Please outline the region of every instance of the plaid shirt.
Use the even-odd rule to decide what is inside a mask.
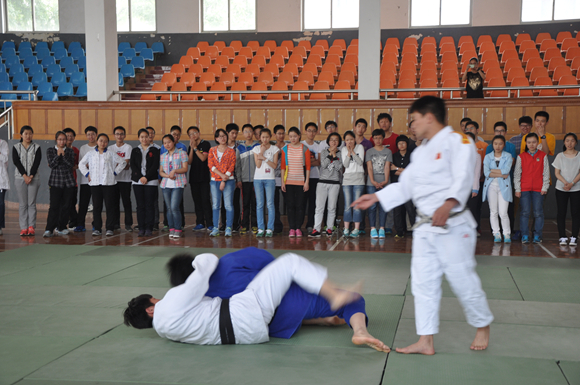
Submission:
[[[73,176],[72,171],[75,164],[74,159],[74,151],[70,148],[65,148],[64,155],[57,155],[57,150],[54,146],[47,149],[47,156],[48,164],[51,169],[48,185],[52,187],[61,188],[66,188],[75,187],[76,183]]]
[[[160,167],[166,174],[170,174],[171,171],[177,169],[181,168],[182,164],[188,162],[188,156],[186,152],[179,148],[176,148],[172,156],[168,152],[164,152],[161,156],[160,163]],[[176,179],[174,180],[175,184],[175,188],[182,188],[186,186],[187,182],[186,173],[176,174],[175,173]],[[168,178],[162,178],[160,187],[165,189],[168,179]],[[172,166],[170,169],[170,156],[172,161]]]

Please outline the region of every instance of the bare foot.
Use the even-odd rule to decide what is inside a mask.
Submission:
[[[313,319],[303,320],[302,324],[305,325],[310,325],[331,326],[338,326],[346,324],[346,320],[342,319],[337,316],[332,316],[334,317],[319,318]]]
[[[359,299],[362,296],[359,294],[362,289],[362,281],[360,281],[351,287],[343,289],[336,289],[333,298],[329,302],[331,306],[331,310],[336,310]]]
[[[470,349],[473,350],[484,350],[488,347],[490,334],[490,327],[489,325],[486,327],[482,328],[478,328],[476,334],[475,338],[471,345]]]
[[[396,348],[396,352],[406,354],[413,354],[434,355],[435,353],[433,340],[433,336],[420,336],[419,341],[416,343],[409,346],[405,348]]]
[[[391,351],[389,347],[381,341],[375,338],[366,331],[358,331],[353,334],[352,341],[355,345],[366,345],[378,351],[383,352],[389,353]]]

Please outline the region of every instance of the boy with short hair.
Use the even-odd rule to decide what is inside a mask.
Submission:
[[[316,191],[320,175],[320,162],[319,155],[324,148],[324,144],[318,143],[314,139],[318,133],[318,128],[317,124],[313,122],[310,122],[305,125],[306,139],[301,142],[309,149],[311,158],[310,163],[311,164],[309,183],[309,189],[306,193],[306,197],[305,198],[308,205],[306,230],[308,234],[312,233],[315,222],[316,196]]]
[[[132,146],[124,142],[126,134],[126,129],[122,126],[116,126],[113,131],[115,139],[115,143],[109,147],[109,150],[114,152],[123,159],[126,163],[124,170],[115,176],[116,182],[114,189],[115,196],[114,219],[114,230],[120,229],[120,201],[122,200],[125,213],[125,228],[127,232],[132,232],[133,219],[132,214],[131,189],[132,182],[131,177],[130,162],[130,158],[132,150]]]
[[[384,129],[376,129],[372,131],[372,136],[375,146],[367,151],[365,155],[365,162],[367,166],[368,174],[366,186],[366,193],[373,194],[383,189],[389,182],[390,170],[393,159],[393,155],[390,149],[383,145],[384,141],[385,133]],[[369,214],[369,221],[371,229],[371,238],[375,239],[380,238],[385,238],[386,233],[385,226],[387,214],[377,202],[367,210]],[[377,210],[379,213],[379,232],[377,232],[376,226]]]
[[[553,156],[554,154],[556,141],[555,136],[551,134],[546,131],[549,120],[549,113],[545,111],[539,111],[535,114],[533,123],[534,127],[534,131],[538,136],[538,140],[539,140],[537,148],[538,150],[542,151],[548,155]],[[526,139],[527,135],[523,136],[521,143],[520,153],[525,153]]]
[[[211,146],[209,142],[201,138],[199,128],[195,126],[188,127],[187,133],[190,139],[190,143],[188,151],[188,162],[190,166],[189,182],[196,213],[196,225],[192,231],[213,230],[210,188],[211,175],[208,166],[208,156]]]
[[[69,231],[74,231],[78,218],[78,214],[76,209],[78,189],[77,176],[76,170],[78,169],[79,153],[79,149],[73,146],[72,145],[76,138],[76,132],[71,128],[66,128],[62,131],[66,134],[67,140],[67,147],[72,149],[74,153],[74,160],[73,175],[75,180],[75,184],[74,191],[72,199],[70,212],[68,226]]]
[[[244,234],[250,230],[254,233],[257,233],[256,198],[254,188],[254,175],[256,168],[255,160],[252,152],[253,148],[261,144],[254,141],[255,132],[257,132],[251,124],[246,124],[242,126],[242,132],[245,138],[244,142],[238,144],[237,150],[239,154],[236,164],[236,182],[241,183],[243,204],[240,234]]]
[[[516,154],[521,153],[521,145],[523,137],[529,133],[531,129],[533,124],[533,119],[529,116],[521,116],[518,121],[520,132],[521,133],[509,139],[509,142],[515,146]]]
[[[253,127],[254,136],[254,140],[260,143],[261,130],[265,127],[262,125],[257,125]],[[243,132],[243,127],[242,130]]]
[[[81,174],[81,183],[79,197],[79,208],[75,232],[86,232],[85,223],[86,216],[91,198],[91,189],[89,185],[89,181],[86,176]],[[90,151],[94,150],[97,145],[97,137],[98,131],[96,127],[92,126],[88,126],[85,130],[85,134],[89,143],[82,146],[79,151],[79,159],[81,159]]]
[[[394,154],[398,151],[396,144],[396,140],[399,135],[392,132],[392,116],[387,113],[380,113],[377,118],[377,122],[379,126],[379,129],[383,130],[385,134],[385,137],[382,144]]]

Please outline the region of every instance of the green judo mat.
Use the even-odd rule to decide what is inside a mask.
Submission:
[[[213,252],[220,256],[234,249],[200,249],[188,248],[34,245],[0,253],[0,384],[38,385],[155,384],[389,384],[580,384],[580,261],[521,257],[478,257],[478,271],[495,317],[489,348],[481,353],[468,349],[475,330],[466,323],[463,313],[447,282],[443,283],[439,333],[435,338],[436,355],[431,357],[381,353],[351,343],[352,331],[348,326],[303,326],[290,340],[273,338],[267,344],[239,346],[194,346],[161,339],[152,329],[136,330],[122,325],[122,311],[130,298],[145,292],[161,299],[169,288],[164,266],[170,256],[179,252],[199,253]],[[402,347],[415,342],[414,303],[410,287],[410,255],[355,252],[297,251],[304,257],[328,267],[330,278],[338,282],[350,283],[363,278],[369,332],[390,346]],[[272,250],[275,257],[289,251]]]

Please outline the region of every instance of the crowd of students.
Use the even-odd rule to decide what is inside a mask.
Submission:
[[[278,124],[272,129],[246,124],[241,128],[244,141],[238,141],[239,125],[231,123],[215,131],[216,147],[201,138],[199,127],[188,127],[189,147],[180,142],[182,130],[176,125],[162,139],[162,148],[155,143],[155,131],[151,126],[138,131],[139,145],[134,148],[125,142],[126,130],[121,126],[113,128],[115,143],[110,145],[110,137],[91,125],[84,130],[88,142],[79,149],[73,146],[76,134],[70,127],[55,134],[55,146],[47,149],[46,156],[51,172],[49,177],[50,205],[44,237],[86,231],[85,220],[91,198],[93,202],[92,235],[101,236],[103,231],[102,208],[106,208],[105,233],[108,237],[121,228],[120,202],[123,202],[125,230],[133,231],[131,189],[135,196],[139,237],[151,236],[159,227],[158,191],[161,187],[164,204],[163,230],[168,231],[171,238],[183,238],[184,218],[184,190],[189,182],[196,213],[195,231],[209,231],[211,236],[253,232],[257,237],[271,237],[284,231],[280,215],[280,194],[284,197],[290,237],[302,237],[304,221],[308,237],[318,237],[339,231],[344,237],[356,238],[366,233],[365,225],[367,213],[371,238],[383,238],[394,232],[397,238],[405,237],[408,224],[414,225],[416,213],[411,200],[387,213],[379,204],[372,205],[366,212],[350,205],[364,193],[374,193],[397,181],[411,161],[411,153],[423,141],[414,134],[413,122],[409,123],[408,136],[392,133],[392,116],[382,112],[369,140],[364,135],[368,126],[366,119],[357,119],[353,129],[340,135],[335,121],[325,123],[326,140],[314,141],[320,130],[314,122],[306,123],[303,131],[296,127],[289,128],[287,134],[284,126]],[[521,237],[523,243],[542,242],[544,198],[551,184],[548,157],[554,155],[556,138],[545,130],[549,120],[548,112],[538,111],[534,118],[524,116],[519,119],[520,134],[506,140],[507,124],[501,121],[494,125],[494,137],[490,146],[478,136],[479,124],[466,117],[460,122],[461,128],[473,141],[479,155],[474,175],[472,195],[467,205],[477,221],[479,235],[482,202],[489,201],[491,231],[495,241],[508,243]],[[576,149],[577,136],[571,132],[564,137],[564,151],[558,154],[551,165],[555,168],[558,231],[561,245],[576,246],[580,223],[580,157]],[[33,142],[33,127],[25,126],[20,129],[21,141],[13,146],[12,157],[15,168],[15,184],[19,201],[19,220],[22,236],[36,235],[36,199],[40,186],[38,171],[42,158],[40,146]],[[8,144],[0,140],[0,228],[4,227],[4,195],[9,186],[7,173]],[[572,233],[567,237],[565,225],[568,201],[572,212]],[[336,229],[337,217],[342,214],[342,229]],[[533,221],[533,233],[529,232],[530,215]],[[345,204],[338,208],[341,193]],[[518,218],[521,231],[514,231]]]

